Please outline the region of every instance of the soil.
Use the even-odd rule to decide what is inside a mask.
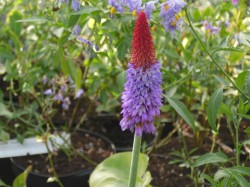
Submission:
[[[102,134],[109,139],[114,143],[117,149],[117,151],[122,151],[131,150],[133,145],[134,133],[128,130],[124,131],[122,131],[120,125],[119,126],[120,120],[120,118],[116,116],[112,115],[101,115],[93,117],[92,117],[87,120],[86,121],[83,125],[82,127],[91,131],[96,132]],[[143,134],[142,140],[142,144],[144,147],[152,144],[155,137],[154,135],[148,134]]]
[[[153,187],[191,187],[195,186],[193,181],[190,176],[191,172],[190,167],[186,167],[183,163],[171,164],[172,160],[178,159],[178,157],[171,155],[175,151],[179,151],[183,150],[183,144],[179,135],[174,134],[168,143],[150,153],[149,157],[150,159],[148,169],[152,176],[152,181],[151,183]],[[83,127],[89,130],[103,134],[113,140],[116,144],[121,143],[121,145],[131,147],[133,140],[133,134],[130,132],[122,132],[119,125],[119,117],[113,116],[101,116],[89,118]],[[200,141],[195,140],[191,130],[188,125],[184,126],[182,130],[186,140],[187,148],[189,151],[195,148],[198,148],[195,152],[191,154],[191,158],[196,158],[199,156],[210,152],[212,141],[212,134],[208,131],[204,132],[200,131]],[[226,122],[222,120],[220,130],[214,150],[214,152],[221,150],[231,158],[235,157],[234,147],[232,138]],[[71,172],[61,168],[75,168],[92,167],[84,163],[83,159],[77,158],[76,166],[70,161],[75,159],[78,156],[73,156],[68,159],[68,157],[60,151],[53,157],[57,170],[60,176],[60,171]],[[84,151],[90,159],[96,155],[92,155],[94,150],[98,150],[100,145],[96,144],[95,145],[89,144],[90,140],[84,136],[81,136],[83,140],[75,140],[72,137],[76,149]],[[41,160],[48,159],[46,154],[42,156],[30,156],[25,161],[21,159],[20,161],[25,168],[30,164],[36,164],[42,168],[44,168],[44,174],[51,175],[51,170],[48,163],[44,164],[40,164]],[[245,140],[246,138],[244,131],[249,125],[249,121],[243,120],[241,127],[239,136],[241,141]],[[218,166],[213,166],[209,169],[211,173],[206,173],[211,176],[218,170]],[[207,187],[210,185],[203,184],[199,184],[199,187]],[[104,153],[101,152],[109,149],[104,147],[105,148],[100,149],[101,155]],[[63,159],[58,159],[59,155],[64,155]],[[108,156],[113,153],[111,151],[104,155]],[[249,166],[250,165],[249,160],[244,165]],[[98,162],[102,161],[104,158],[95,157],[99,158]],[[243,157],[241,162],[246,161],[246,157]],[[203,170],[203,166],[197,168],[201,171]],[[37,159],[30,161],[33,157]],[[227,167],[231,167],[233,165],[227,165]],[[250,182],[250,177],[246,179]],[[170,125],[168,128],[173,129]],[[165,136],[169,133],[168,131]]]
[[[175,151],[180,151],[183,149],[183,145],[179,137],[175,136],[173,136],[170,142],[169,142],[165,145],[154,151],[149,155],[150,159],[148,170],[149,170],[151,174],[153,179],[151,183],[153,187],[194,187],[194,183],[190,177],[190,168],[185,167],[182,163],[176,164],[171,164],[171,162],[175,159],[180,159],[170,154],[174,152]],[[193,156],[197,154],[201,155],[207,153],[208,150],[209,152],[209,146],[206,142],[202,147],[199,148],[197,146],[193,139],[189,138],[186,138],[188,150],[193,150],[191,149],[198,148],[196,152],[195,151]]]
[[[172,136],[168,143],[153,151],[149,156],[150,159],[148,169],[150,172],[153,179],[151,183],[153,187],[195,187],[194,183],[190,176],[191,172],[190,168],[184,166],[184,162],[176,164],[171,164],[172,161],[180,158],[175,156],[171,155],[172,152],[183,150],[183,144],[181,140],[180,136]],[[193,136],[192,131],[189,127],[184,125],[182,129],[185,138],[188,152],[197,147],[197,150],[188,158],[196,158],[202,155],[210,152],[212,143],[212,134],[208,132],[200,137],[201,142],[197,142]],[[230,158],[235,158],[234,144],[231,142],[234,142],[227,124],[224,118],[220,121],[221,127],[219,132],[215,146],[214,151],[215,152],[219,150],[225,153]],[[246,134],[244,131],[249,125],[249,120],[243,120],[239,130],[239,137],[241,142],[247,139]],[[249,154],[241,154],[240,156],[241,162],[246,166],[250,166],[249,158]],[[208,175],[212,176],[217,171],[219,166],[214,165],[210,165]],[[206,184],[199,184],[199,187],[207,187],[212,185]],[[233,166],[231,162],[226,164],[226,167],[231,167]],[[199,166],[198,170],[202,171],[204,168],[204,166]],[[250,177],[245,177],[249,181],[250,183]],[[244,147],[241,152],[244,153]]]
[[[97,163],[99,163],[114,153],[113,149],[109,143],[98,137],[85,132],[77,131],[71,135],[71,142],[73,146],[78,152],[82,153],[86,157]],[[52,156],[56,172],[59,176],[64,176],[80,170],[86,169],[90,169],[94,168],[94,166],[76,154],[67,155],[61,150],[53,153],[53,156]],[[14,161],[23,168],[27,168],[30,165],[32,165],[32,171],[37,174],[45,176],[52,176],[52,169],[50,166],[48,156],[46,153],[41,155],[32,155],[21,157],[14,158]]]

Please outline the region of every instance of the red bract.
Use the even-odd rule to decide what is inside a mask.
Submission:
[[[143,67],[148,68],[157,61],[155,55],[155,50],[153,40],[153,38],[150,32],[150,29],[146,14],[142,11],[139,15],[136,22],[133,34],[132,49],[131,58],[131,62],[136,68],[139,67]]]

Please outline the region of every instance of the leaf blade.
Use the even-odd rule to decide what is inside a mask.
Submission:
[[[195,121],[192,115],[188,110],[186,106],[180,101],[175,98],[171,98],[165,95],[164,94],[164,98],[165,96],[168,102],[175,110],[185,121],[193,130],[194,131],[196,131],[195,122]]]
[[[227,156],[223,153],[222,152],[219,152],[215,153],[207,153],[199,157],[195,162],[194,166],[196,167],[206,164],[212,163],[223,162],[227,162],[229,160]]]
[[[217,132],[218,128],[217,130],[216,124],[216,120],[220,105],[221,105],[223,96],[223,89],[221,88],[217,90],[212,94],[212,95],[208,103],[207,111],[208,121],[209,124],[212,129],[216,132]]]

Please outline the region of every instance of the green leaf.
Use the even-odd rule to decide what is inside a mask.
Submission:
[[[16,32],[14,33],[18,36],[20,36],[21,31],[22,27],[22,25],[19,21],[19,23],[16,21],[22,19],[22,15],[18,12],[16,10],[10,17],[10,26],[13,32]]]
[[[234,48],[226,47],[227,48],[223,47],[225,48],[218,48],[213,51],[212,54],[213,55],[218,52],[221,51],[228,51],[239,52],[243,52],[243,50],[238,48]]]
[[[0,116],[4,116],[8,118],[12,118],[13,114],[13,113],[8,110],[7,106],[2,103],[0,103]]]
[[[90,14],[91,13],[99,10],[99,11],[101,10],[97,7],[91,6],[85,6],[81,8],[82,9],[78,11],[71,14],[71,15],[75,15]]]
[[[57,48],[59,49],[55,52],[54,57],[55,66],[58,66],[65,61],[64,54],[64,52],[63,48],[59,47],[61,48]],[[64,72],[68,70],[64,69],[67,67],[62,67],[63,71]]]
[[[223,153],[222,152],[219,152],[215,153],[208,153],[201,156],[196,160],[194,166],[196,167],[206,164],[212,163],[223,162],[227,162],[229,160],[227,156]]]
[[[242,90],[244,87],[246,80],[247,77],[249,73],[249,71],[243,71],[245,72],[241,72],[238,76],[236,80],[236,85]]]
[[[250,176],[250,168],[249,167],[239,166],[234,166],[236,167],[226,168],[229,169],[231,171],[239,173],[243,175]]]
[[[232,170],[232,168],[224,168],[219,170],[215,173],[214,178],[214,179],[218,181],[219,180],[222,178],[232,178],[242,187],[250,187],[250,185],[248,181],[237,171]]]
[[[4,141],[4,142],[9,140],[10,138],[10,137],[9,133],[8,133],[1,128],[0,129],[0,141]]]
[[[241,52],[237,52],[233,51],[230,53],[230,56],[229,61],[232,63],[238,62],[239,61],[244,57],[245,53]]]
[[[208,175],[204,174],[202,174],[202,177],[208,181],[209,182],[211,182],[209,183],[213,185],[213,187],[216,187],[216,182],[213,178]]]
[[[92,173],[89,180],[90,187],[127,187],[128,185],[128,181],[130,169],[130,165],[132,152],[124,152],[122,153],[118,153],[111,156],[98,165]],[[149,172],[146,172],[147,165],[149,160],[148,156],[144,154],[140,154],[139,161],[137,177],[137,187],[141,187],[145,186],[149,184],[151,180],[151,176]]]
[[[235,35],[235,36],[238,40],[240,44],[243,44],[249,47],[250,47],[250,38],[249,40],[250,36],[249,34],[246,34],[242,32],[238,33],[240,34]]]
[[[15,22],[34,22],[40,24],[47,22],[51,22],[45,18],[34,17],[32,18],[27,18],[18,20]]]
[[[196,130],[195,123],[194,119],[192,115],[188,110],[186,106],[180,101],[175,98],[171,98],[166,96],[165,94],[164,97],[166,97],[166,98],[168,102],[175,110],[185,121],[189,126],[190,124],[190,128],[191,126],[194,132]]]
[[[70,76],[75,83],[76,79],[76,68],[75,64],[72,63],[74,62],[67,60],[65,60],[61,62],[61,66],[62,70],[65,75],[70,75]]]
[[[11,50],[5,47],[0,47],[0,59],[8,59],[13,60],[15,58],[13,52],[12,54]]]
[[[209,124],[213,130],[217,132],[216,120],[220,105],[221,105],[222,101],[223,93],[223,89],[221,88],[217,90],[212,94],[212,95],[208,103],[207,111],[208,119]]]
[[[122,91],[125,83],[126,81],[126,71],[124,70],[122,71],[117,75],[117,80],[116,78],[117,84],[118,86],[120,91]]]
[[[29,166],[25,171],[16,177],[13,183],[13,187],[26,187],[26,182],[28,175],[32,168],[32,166]]]
[[[250,138],[249,140],[245,140],[243,143],[243,145],[250,145]]]
[[[0,179],[0,187],[12,187],[10,186],[5,183]]]
[[[117,45],[118,54],[118,58],[121,62],[122,61],[124,60],[128,50],[129,45],[126,39],[122,39]]]
[[[75,25],[79,19],[80,17],[80,15],[70,15],[68,23],[68,27],[71,27]]]
[[[223,169],[222,170],[218,170],[214,175],[214,180],[218,181],[222,178],[226,178],[230,177],[230,173],[226,171]]]
[[[80,68],[78,67],[76,70],[75,77],[75,81],[76,89],[75,87],[76,92],[81,88],[82,78],[82,72]]]

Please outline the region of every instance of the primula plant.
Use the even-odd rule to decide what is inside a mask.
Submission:
[[[47,134],[58,125],[62,124],[69,129],[76,127],[84,127],[84,122],[97,115],[114,115],[119,123],[115,124],[122,133],[134,136],[133,150],[123,153],[114,154],[98,165],[91,175],[89,182],[90,186],[154,186],[158,187],[179,186],[225,186],[246,187],[250,185],[249,139],[250,135],[249,118],[250,84],[249,73],[250,3],[246,0],[123,0],[109,0],[105,1],[91,0],[72,0],[0,1],[0,40],[0,141],[7,141],[14,136],[21,142],[27,137]],[[154,140],[144,145],[143,140],[147,134],[154,135]],[[109,128],[106,133],[113,132]]]

